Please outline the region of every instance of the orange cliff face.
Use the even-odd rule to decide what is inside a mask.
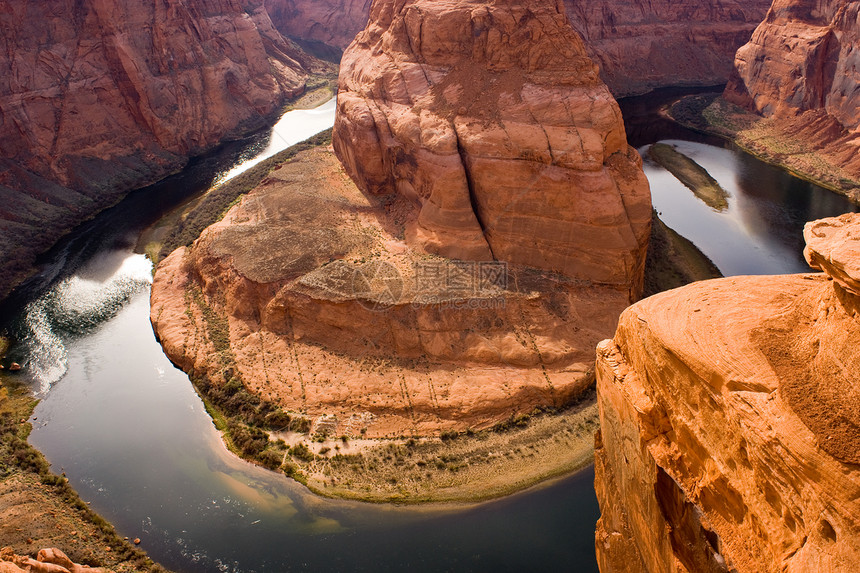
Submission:
[[[495,2],[425,0],[376,2],[368,25],[344,56],[333,145],[343,166],[329,149],[316,148],[281,166],[188,248],[175,251],[158,266],[152,290],[151,322],[170,359],[207,385],[220,387],[236,381],[283,409],[335,424],[335,434],[378,437],[485,428],[540,407],[562,407],[576,400],[593,383],[594,345],[613,331],[618,315],[640,291],[651,213],[649,189],[637,153],[627,145],[619,110],[566,19],[561,4],[527,0]]]
[[[182,166],[189,157],[212,148],[225,139],[263,124],[285,99],[303,92],[308,69],[317,65],[275,30],[260,0],[137,2],[94,0],[42,3],[13,0],[0,6],[0,28],[5,45],[0,60],[0,120],[0,234],[3,238],[0,261],[7,271],[0,285],[0,298],[7,293],[12,278],[38,254],[69,229],[131,189],[147,184]]]
[[[860,215],[851,214],[806,224],[806,260],[824,273],[786,276],[737,277],[697,283],[643,300],[623,313],[614,339],[599,344],[597,372],[601,427],[597,440],[595,483],[602,511],[595,543],[601,572],[644,571],[832,572],[857,570],[860,558],[860,348]]]
[[[860,75],[857,70],[860,45],[860,2],[841,0],[820,2],[809,0],[776,0],[762,23],[755,31],[750,42],[738,50],[735,61],[735,71],[724,95],[727,100],[774,120],[780,130],[810,143],[816,152],[844,169],[855,179],[860,180]]]
[[[333,138],[334,149],[359,188],[373,195],[404,197],[414,208],[414,217],[408,222],[407,237],[411,246],[446,257],[473,260],[500,260],[558,272],[572,278],[629,287],[634,299],[641,291],[644,256],[650,223],[650,195],[638,154],[628,146],[618,105],[602,81],[579,36],[569,26],[562,2],[442,1],[375,1],[367,29],[359,34],[342,59],[337,114]]]
[[[616,97],[643,93],[656,88],[668,86],[707,86],[725,83],[730,74],[736,50],[748,41],[753,30],[763,20],[772,0],[752,0],[744,2],[736,0],[683,0],[631,1],[603,0],[587,2],[565,0],[568,16],[573,26],[582,36],[591,56],[601,68],[601,76]]]

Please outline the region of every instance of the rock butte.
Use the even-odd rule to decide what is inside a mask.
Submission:
[[[287,99],[302,92],[308,71],[320,65],[276,32],[260,0],[242,0],[154,3],[138,1],[92,0],[41,3],[12,0],[3,4],[0,26],[5,44],[0,60],[0,140],[0,263],[5,267],[0,283],[0,298],[28,271],[33,259],[71,228],[117,200],[127,191],[151,183],[183,165],[188,158],[212,148],[224,140],[261,125]]]
[[[397,195],[415,206],[406,231],[408,244],[430,253],[465,260],[500,260],[562,273],[569,277],[631,288],[631,299],[640,294],[650,221],[650,194],[638,154],[628,146],[619,109],[566,18],[562,2],[451,1],[379,0],[373,4],[370,21],[343,56],[333,141],[336,153],[361,190],[376,196]]]
[[[755,31],[750,42],[738,50],[735,62],[735,71],[723,96],[728,100],[776,121],[778,128],[787,134],[811,143],[817,153],[843,168],[856,179],[860,179],[860,78],[857,71],[860,42],[860,2],[841,0],[816,1],[810,0],[776,0],[762,23]],[[854,195],[860,199],[860,189]]]
[[[151,320],[168,357],[184,370],[218,385],[237,376],[249,390],[291,412],[300,411],[317,420],[329,415],[333,435],[357,435],[365,428],[369,438],[483,428],[538,406],[561,406],[576,398],[593,380],[593,346],[615,327],[616,318],[628,303],[628,289],[573,280],[540,270],[510,265],[505,281],[480,281],[480,267],[416,253],[403,239],[402,215],[410,210],[404,199],[378,198],[361,193],[343,171],[332,152],[319,147],[282,166],[202,235],[190,249],[178,249],[159,264],[152,288]],[[229,348],[214,335],[213,315],[227,322]]]
[[[622,313],[615,338],[599,344],[597,372],[601,426],[596,449],[596,487],[602,511],[595,542],[601,571],[721,571],[760,572],[853,571],[860,560],[860,347],[860,295],[857,290],[860,258],[860,215],[851,214],[806,225],[807,260],[825,273],[767,277],[738,277],[697,283],[643,300]]]
[[[592,381],[593,345],[613,330],[618,314],[641,289],[645,245],[650,225],[650,196],[638,155],[627,146],[618,109],[556,2],[392,2],[375,2],[370,23],[345,54],[333,141],[357,188],[328,150],[316,149],[281,167],[189,248],[172,253],[158,268],[152,290],[152,323],[169,357],[181,367],[218,385],[237,375],[254,392],[289,410],[336,417],[336,434],[384,436],[482,428],[540,406],[560,406],[574,400]],[[226,365],[205,322],[210,313],[227,319],[230,357]],[[501,280],[486,280],[486,272],[502,268]]]

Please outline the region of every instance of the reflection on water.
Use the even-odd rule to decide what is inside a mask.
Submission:
[[[565,570],[594,571],[593,529],[597,511],[590,470],[539,490],[466,510],[396,508],[316,498],[294,481],[239,460],[225,450],[211,421],[185,375],[168,362],[147,324],[149,308],[146,288],[132,295],[123,310],[95,330],[67,342],[68,372],[36,409],[32,442],[49,457],[56,471],[65,471],[83,498],[115,524],[123,535],[142,538],[144,548],[158,561],[179,571],[225,571],[348,570],[352,571],[531,570]]]
[[[270,137],[251,148],[240,158],[240,163],[217,178],[216,185],[224,182],[247,170],[275,154],[320,132],[333,126],[336,107],[336,100],[332,99],[318,107],[308,110],[295,110],[285,113],[272,129]]]
[[[662,220],[670,227],[693,242],[714,262],[724,275],[780,274],[810,271],[802,255],[803,246],[802,229],[806,221],[858,210],[846,198],[793,177],[781,170],[758,161],[745,153],[702,143],[677,140],[663,140],[707,170],[729,194],[727,210],[716,213],[667,171],[647,156],[645,147],[639,150],[643,154],[645,171],[651,185],[652,201]]]
[[[145,257],[133,256],[123,251],[109,251],[89,262],[77,273],[58,282],[43,296],[28,304],[11,331],[19,342],[16,352],[28,358],[22,361],[29,375],[37,386],[37,395],[42,396],[67,372],[67,352],[64,339],[83,336],[100,324],[115,316],[135,293],[142,291],[152,282],[151,264]]]
[[[256,162],[255,154],[270,155],[333,124],[333,100],[319,114],[290,112],[316,126],[303,133],[297,123],[281,124],[273,138],[267,132],[192,162],[184,172],[137,193],[82,228],[46,258],[43,275],[29,285],[0,314],[15,314],[14,308],[23,309],[13,321],[23,342],[15,349],[35,387],[47,393],[34,414],[31,442],[46,454],[56,472],[65,471],[75,489],[126,536],[142,538],[144,547],[155,560],[179,572],[216,571],[487,571],[554,570],[597,571],[592,541],[598,508],[593,488],[593,471],[588,470],[533,491],[467,509],[420,509],[369,505],[319,498],[292,480],[239,460],[227,451],[187,377],[167,360],[149,325],[150,266],[145,257],[131,253],[138,231],[227,174],[235,174]]]

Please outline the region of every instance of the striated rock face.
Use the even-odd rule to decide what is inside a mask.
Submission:
[[[860,216],[853,214],[806,225],[807,259],[825,273],[770,277],[741,277],[702,282],[648,298],[623,312],[615,338],[599,344],[597,372],[601,427],[596,450],[596,487],[602,510],[595,542],[601,571],[723,571],[756,572],[854,571],[860,562],[860,351],[856,343],[860,334],[860,297],[856,288],[860,274]]]
[[[599,64],[602,78],[617,97],[643,93],[659,87],[672,86],[703,86],[721,84],[728,79],[736,50],[748,41],[752,32],[765,16],[772,0],[753,0],[746,2],[734,0],[633,1],[605,0],[589,2],[565,0],[568,16],[573,26],[582,36],[592,58]]]
[[[343,55],[333,144],[337,155],[360,188],[373,195],[406,198],[414,211],[407,225],[407,242],[413,247],[447,257],[471,260],[501,260],[561,273],[568,277],[628,288],[633,299],[641,292],[644,257],[650,221],[650,195],[638,154],[627,145],[620,112],[580,39],[568,23],[561,1],[482,1],[377,0],[372,7],[369,24]]]
[[[738,50],[735,61],[735,71],[724,95],[726,99],[777,121],[785,132],[813,142],[818,152],[860,179],[860,74],[856,71],[860,60],[860,2],[841,0],[818,1],[808,0],[776,0],[764,21],[755,31],[750,42]]]
[[[358,33],[365,28],[370,10],[371,0],[266,0],[266,7],[274,24],[284,35],[302,40],[318,42],[343,50],[349,45]]]
[[[179,0],[155,3],[106,0],[58,1],[47,4],[13,0],[0,6],[0,27],[5,47],[0,57],[0,187],[0,264],[24,264],[77,223],[117,200],[120,194],[150,182],[183,165],[188,158],[260,124],[286,99],[303,91],[308,69],[317,65],[275,30],[260,0],[205,0],[193,3]],[[0,297],[6,294],[12,268],[0,286]]]
[[[190,249],[179,249],[159,264],[152,289],[151,320],[168,357],[199,381],[218,387],[234,380],[283,409],[335,424],[335,435],[357,436],[363,427],[367,436],[431,435],[445,429],[483,428],[542,406],[559,406],[571,402],[593,382],[593,347],[613,326],[628,301],[628,289],[568,280],[557,275],[520,266],[452,261],[415,252],[404,241],[403,215],[408,212],[407,199],[389,201],[363,195],[343,171],[333,153],[319,147],[282,166],[216,224],[207,229]]]

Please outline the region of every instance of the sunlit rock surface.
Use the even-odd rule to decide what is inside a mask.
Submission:
[[[806,225],[807,259],[825,273],[783,276],[737,277],[697,283],[643,300],[623,313],[614,339],[599,344],[597,372],[601,427],[596,450],[596,486],[602,512],[595,542],[601,571],[720,571],[759,572],[855,571],[860,563],[860,332],[860,299],[856,290],[860,257],[860,216],[851,214]]]

